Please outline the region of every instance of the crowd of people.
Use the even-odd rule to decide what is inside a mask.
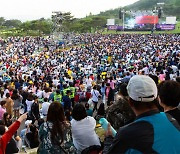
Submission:
[[[93,150],[99,153],[123,153],[127,152],[158,153],[180,153],[180,111],[178,107],[180,102],[180,35],[176,34],[152,34],[146,35],[138,34],[110,34],[106,35],[98,34],[81,34],[73,36],[72,46],[64,48],[59,46],[57,42],[50,37],[12,37],[5,39],[0,39],[0,126],[1,143],[0,147],[2,153],[16,153],[21,150],[24,146],[31,148],[38,148],[37,152],[42,154],[49,153],[86,153]],[[98,125],[99,118],[106,118],[109,122],[108,128],[105,133],[104,141],[99,140],[99,137],[95,130]],[[25,125],[23,129],[17,131],[20,124],[26,118]],[[118,132],[114,138],[112,134],[111,126]],[[4,141],[5,136],[10,132],[9,138]]]

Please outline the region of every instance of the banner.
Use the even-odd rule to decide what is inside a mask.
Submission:
[[[105,25],[115,25],[115,19],[107,19],[107,24]]]
[[[173,17],[166,17],[166,24],[176,24],[176,17],[175,16]]]
[[[137,16],[135,20],[136,22],[136,24],[157,24],[158,22],[158,16]]]
[[[173,24],[157,24],[156,27],[157,29],[164,30],[174,30],[175,29],[175,25]]]
[[[123,26],[113,25],[109,26],[106,28],[109,30],[123,30]]]

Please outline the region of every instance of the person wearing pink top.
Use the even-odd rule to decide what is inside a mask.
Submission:
[[[4,113],[6,112],[6,108],[5,107],[6,101],[1,101],[0,104],[1,105],[0,108],[0,120],[4,119],[3,118]]]
[[[113,77],[110,77],[110,80],[107,82],[110,83],[110,86],[114,91],[115,87],[115,80],[114,82]]]
[[[105,92],[106,94],[107,104],[109,107],[114,100],[114,92],[112,88],[110,87],[110,83],[107,83],[106,86]]]
[[[165,73],[164,75],[163,71],[161,71],[159,77],[158,75],[160,82],[161,82],[165,80]]]

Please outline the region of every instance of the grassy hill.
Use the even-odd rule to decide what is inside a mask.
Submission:
[[[163,7],[163,11],[165,16],[177,16],[179,21],[180,19],[180,0],[140,0],[136,2],[135,3],[124,7],[124,9],[129,11],[146,10],[153,10],[157,4],[157,3],[161,3],[163,2],[165,3]],[[109,10],[103,12],[99,12],[101,13],[97,15],[99,16],[104,16],[110,18],[118,18],[119,8],[115,9]]]

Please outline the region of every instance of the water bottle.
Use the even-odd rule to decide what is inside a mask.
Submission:
[[[108,127],[108,123],[109,123],[105,118],[101,118],[99,121],[99,122],[104,130],[107,131]],[[117,132],[116,133],[116,129],[115,131],[114,129],[111,125],[111,129],[112,131],[113,137],[115,137]]]

